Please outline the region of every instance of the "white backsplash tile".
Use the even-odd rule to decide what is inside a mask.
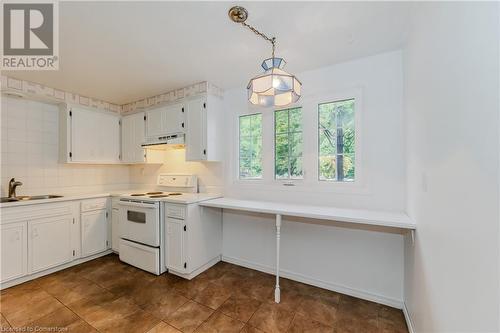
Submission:
[[[17,195],[56,194],[74,194],[106,191],[123,189],[129,187],[129,167],[124,165],[76,165],[59,163],[58,106],[29,100],[7,97],[3,97],[0,111],[1,129],[1,195],[6,197],[9,179],[14,177],[24,183],[17,190]]]

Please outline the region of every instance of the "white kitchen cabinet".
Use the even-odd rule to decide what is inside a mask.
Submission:
[[[71,226],[74,219],[70,216],[59,216],[55,217],[38,219],[29,221],[28,226],[28,232],[29,240],[28,244],[29,260],[29,272],[33,273],[57,266],[68,262],[73,259],[73,250],[71,244]]]
[[[164,159],[164,152],[160,150],[145,149],[141,146],[145,141],[145,130],[146,124],[144,111],[139,113],[133,114],[122,117],[122,163],[130,164],[141,163],[162,164]]]
[[[82,257],[88,256],[94,254],[104,251],[108,248],[108,230],[107,213],[106,209],[102,209],[86,212],[82,212],[81,217],[82,253]]]
[[[153,138],[168,135],[184,133],[185,124],[184,119],[184,105],[181,103],[177,103],[154,108],[146,111],[146,136],[149,138]]]
[[[134,114],[122,117],[122,162],[127,163],[139,163],[144,162],[144,150],[141,146],[145,139],[145,116],[144,112]]]
[[[112,222],[111,237],[112,235],[111,244],[112,250],[115,252],[119,252],[120,235],[119,234],[119,209],[113,207],[112,210]]]
[[[23,276],[27,273],[27,224],[24,220],[23,222],[11,223],[12,224],[1,225],[1,283]]]
[[[187,265],[184,254],[185,251],[184,246],[185,231],[184,230],[185,225],[184,220],[173,218],[167,218],[166,222],[167,230],[167,267],[172,270],[175,270],[179,272],[186,272]]]
[[[221,259],[222,249],[222,216],[220,210],[216,209],[208,209],[201,207],[197,204],[179,205],[181,204],[165,204],[166,236],[166,241],[167,245],[166,249],[167,267],[171,273],[175,274],[188,279],[191,279],[216,263]]]
[[[86,163],[109,164],[120,162],[120,115],[109,112],[80,106],[64,105],[60,111],[60,160],[67,163]]]
[[[190,98],[185,101],[186,133],[186,161],[221,161],[223,150],[222,133],[224,119],[223,116],[222,104],[220,98],[210,95],[204,95]]]

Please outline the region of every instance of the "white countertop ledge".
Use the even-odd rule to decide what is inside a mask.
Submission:
[[[44,199],[36,200],[24,200],[16,201],[12,202],[0,203],[0,208],[6,208],[23,206],[39,204],[52,203],[59,202],[80,200],[97,198],[114,196],[120,194],[113,192],[108,192],[106,193],[102,193],[80,194],[75,194],[65,195],[59,198]]]
[[[249,200],[245,200],[223,197],[198,203],[201,206],[219,208],[225,209],[238,210],[277,215],[327,220],[341,222],[363,224],[412,230],[416,230],[416,225],[406,213],[396,213],[380,211],[338,208],[325,206],[304,205],[274,202]]]
[[[118,197],[127,193],[140,192],[145,192],[145,190],[117,190],[103,193],[72,194],[64,195],[59,198],[44,199],[36,200],[23,200],[11,202],[0,203],[0,209],[24,206],[60,202],[69,201],[73,201],[106,197]],[[175,196],[160,199],[159,201],[172,203],[189,204],[197,203],[202,201],[220,197],[220,194],[214,193],[186,193],[180,198]]]

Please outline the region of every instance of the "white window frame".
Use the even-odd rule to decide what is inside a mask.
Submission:
[[[302,138],[302,178],[276,178],[276,122],[275,124],[276,116],[276,112],[293,109],[300,108],[302,115],[302,120],[304,120],[304,111],[302,105],[291,105],[286,107],[273,109],[272,113],[273,113],[272,121],[273,130],[272,134],[273,140],[273,169],[272,167],[273,175],[273,179],[275,182],[279,182],[291,185],[302,182],[305,177],[304,160],[304,123],[302,123],[302,132],[301,130]]]
[[[319,144],[319,137],[321,132],[320,129],[319,116],[320,106],[322,105],[335,103],[347,101],[354,101],[354,118],[356,117],[357,103],[356,98],[347,98],[349,99],[334,100],[330,102],[322,103],[318,103],[317,108],[317,116],[318,120],[317,124],[318,138],[317,161],[318,175],[318,181],[323,182],[349,183],[355,182],[357,174],[356,161],[356,152],[357,154],[356,147],[357,140],[356,131],[356,119],[354,119],[355,124],[354,125],[355,138],[354,153],[355,160],[354,171],[354,179],[351,181],[342,180],[334,179],[321,179],[320,174],[320,162],[321,154]],[[335,156],[338,158],[339,154],[336,150]],[[336,137],[335,143],[337,143],[338,136]],[[338,171],[337,169],[336,174],[338,178]],[[337,146],[335,149],[337,150]]]
[[[247,181],[262,180],[264,175],[263,155],[262,157],[261,155],[261,162],[262,172],[260,177],[257,177],[241,178],[240,171],[241,164],[240,147],[241,141],[241,136],[240,121],[241,117],[246,117],[250,116],[261,115],[261,145],[263,145],[263,120],[264,118],[262,112],[252,112],[254,113],[241,114],[237,116],[238,125],[237,126],[237,132],[238,137],[237,146],[238,151],[237,154],[238,161],[237,166],[238,180],[243,181]],[[262,146],[261,149],[262,151]]]
[[[233,154],[228,162],[233,174],[232,182],[236,189],[243,190],[265,190],[298,193],[320,192],[325,193],[341,193],[368,194],[369,190],[365,181],[365,175],[362,131],[363,133],[363,97],[362,88],[355,88],[330,92],[321,92],[302,97],[297,103],[281,108],[264,108],[249,105],[247,109],[233,115],[233,139],[235,143],[232,150]],[[319,157],[318,104],[345,99],[355,99],[355,180],[351,182],[319,181]],[[295,179],[289,180],[275,179],[274,158],[275,151],[274,126],[274,111],[284,109],[294,108],[301,107],[303,120],[303,179]],[[261,179],[239,179],[239,115],[248,115],[262,112],[262,160],[263,166]]]

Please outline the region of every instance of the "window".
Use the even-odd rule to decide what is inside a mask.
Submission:
[[[239,179],[258,179],[262,178],[262,114],[255,114],[251,115],[239,116]]]
[[[275,111],[275,179],[303,179],[302,158],[302,111],[300,107],[298,108],[294,108]]]
[[[343,182],[354,181],[355,177],[355,120],[354,116],[355,110],[355,99],[343,100],[320,104],[318,105],[319,121],[319,180],[324,181],[339,181]]]

